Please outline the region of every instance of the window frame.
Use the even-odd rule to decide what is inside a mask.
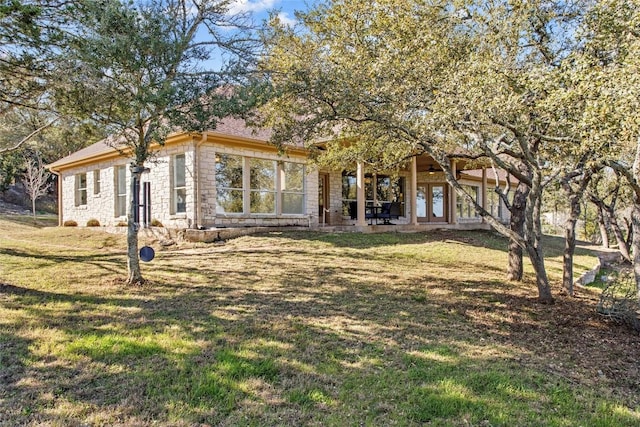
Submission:
[[[456,217],[459,219],[468,220],[477,219],[481,217],[476,211],[475,206],[464,198],[457,194],[456,201]],[[461,184],[462,189],[468,194],[473,197],[475,192],[475,199],[476,203],[480,204],[481,187],[476,185],[468,184]]]
[[[215,160],[216,215],[225,216],[233,216],[250,218],[292,216],[306,216],[307,204],[308,191],[306,179],[307,175],[306,165],[302,162],[286,161],[265,157],[256,157],[224,152],[216,152]],[[294,165],[301,168],[301,183],[294,184],[296,188],[291,190],[287,189],[287,173],[288,165]],[[299,212],[284,212],[285,197],[297,196],[298,200],[295,204],[301,208]],[[236,157],[235,168],[242,167],[241,174],[225,171],[221,165],[227,164],[230,157]],[[234,195],[223,201],[235,203],[230,207],[239,207],[239,197],[242,197],[242,211],[232,211],[228,209],[229,203],[225,206],[221,201],[221,193]],[[269,206],[273,202],[273,209],[256,211],[256,206]],[[229,183],[233,186],[220,185]],[[233,179],[237,182],[229,182]],[[243,187],[237,187],[239,183]]]
[[[282,215],[304,215],[306,200],[306,169],[304,163],[282,161],[277,164],[277,170],[280,180],[278,188],[279,192],[279,208]],[[301,189],[288,190],[288,185],[286,165],[289,165],[301,168],[300,172],[301,182]],[[300,208],[300,212],[285,212],[285,195],[301,197]]]
[[[87,172],[77,173],[74,176],[74,201],[76,207],[86,206],[88,202],[87,185]],[[81,183],[84,179],[84,185]]]
[[[93,171],[93,195],[99,195],[101,192],[101,169],[97,169]]]
[[[379,204],[387,202],[395,202],[400,203],[401,215],[402,217],[406,216],[406,178],[403,176],[397,176],[381,174],[365,174],[365,203],[370,204]],[[355,172],[344,170],[342,173],[342,211],[343,216],[349,216],[349,202],[357,202],[357,178]],[[386,179],[389,179],[389,193],[392,197],[392,200],[384,200],[380,198],[381,190],[379,182]],[[349,183],[345,183],[345,179],[349,179]],[[353,191],[353,198],[350,197]]]
[[[171,186],[172,190],[171,194],[172,201],[171,214],[176,215],[182,215],[187,213],[187,196],[186,173],[187,169],[186,164],[186,153],[180,153],[173,156],[172,161],[172,175]],[[177,158],[182,158],[182,185],[179,185],[178,180],[179,176],[178,175],[180,171],[178,167],[179,162]],[[184,196],[184,200],[181,204],[179,201],[179,192],[183,192]]]
[[[127,174],[126,165],[115,165],[114,168],[114,217],[119,218],[126,217],[128,212],[127,205]],[[123,177],[123,183],[124,193],[120,193],[120,184]],[[120,175],[120,171],[123,171],[123,176]]]
[[[278,188],[277,184],[278,170],[278,166],[276,160],[250,157],[245,157],[249,165],[248,169],[249,177],[249,189],[248,193],[249,201],[249,215],[276,215],[278,211],[277,202],[278,204]],[[266,164],[270,164],[271,168],[262,169],[268,171],[271,176],[270,185],[265,187],[257,186],[253,186],[256,181],[254,177],[254,165],[259,163]],[[273,207],[271,211],[254,211],[254,195],[260,195],[261,206],[265,201],[265,195],[272,200]],[[268,173],[265,177],[269,178]],[[265,203],[269,203],[268,199]]]
[[[215,171],[214,175],[215,177],[216,199],[216,212],[225,215],[235,215],[237,216],[244,215],[246,209],[245,194],[246,193],[245,189],[246,181],[245,176],[246,164],[244,156],[238,154],[226,153],[217,153],[215,160]],[[233,186],[221,186],[219,176],[220,172],[219,167],[223,158],[228,158],[231,157],[239,159],[237,163],[241,169],[240,180],[241,187]],[[241,196],[240,201],[240,206],[243,208],[239,211],[235,210],[228,211],[226,207],[222,206],[219,196],[222,191],[233,193],[239,192]],[[224,212],[217,212],[222,208]]]

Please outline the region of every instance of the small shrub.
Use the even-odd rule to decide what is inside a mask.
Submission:
[[[100,226],[100,222],[96,219],[89,219],[87,222],[86,226],[89,227],[98,227]]]
[[[65,220],[63,224],[64,227],[74,227],[78,226],[77,222],[73,220]]]
[[[116,224],[116,227],[127,227],[128,225],[128,223],[124,221],[121,221]]]
[[[163,225],[159,220],[154,218],[151,222],[151,226],[156,227],[163,227]]]

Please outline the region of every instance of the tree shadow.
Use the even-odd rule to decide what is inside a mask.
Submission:
[[[383,271],[371,270],[394,262],[384,254],[340,253],[348,259],[338,266],[328,258],[311,263],[311,258],[325,255],[296,247],[259,250],[252,249],[210,253],[194,268],[192,255],[164,251],[147,286],[120,296],[117,289],[108,289],[109,297],[96,293],[68,294],[8,285],[0,285],[0,304],[22,315],[29,324],[59,332],[60,337],[47,353],[13,331],[5,334],[22,349],[7,362],[17,364],[13,393],[6,401],[17,408],[30,408],[31,413],[12,416],[9,423],[80,424],[91,418],[95,424],[197,423],[239,425],[318,425],[330,419],[337,423],[391,424],[400,420],[410,425],[468,420],[473,423],[507,424],[518,417],[515,410],[554,411],[554,400],[545,400],[551,383],[569,384],[568,395],[573,396],[572,385],[585,385],[585,377],[568,377],[568,372],[593,373],[575,362],[579,348],[601,356],[603,338],[612,332],[596,322],[585,324],[562,315],[578,308],[580,300],[561,299],[553,306],[540,306],[532,295],[509,291],[510,284],[502,283],[494,272],[482,270],[482,276],[454,282],[427,270],[409,279],[392,279]],[[121,259],[108,255],[74,257],[55,254],[56,262],[111,264]],[[197,278],[192,281],[181,274],[197,267]],[[553,420],[562,423],[569,410],[563,408]],[[77,407],[71,414],[50,409],[66,406]],[[268,273],[278,277],[268,287],[262,285]],[[549,368],[549,359],[565,365],[568,369]],[[620,357],[633,357],[631,346],[620,351]],[[242,260],[236,264],[222,264],[225,257]],[[559,355],[557,344],[571,350]],[[590,338],[594,344],[578,347],[581,342]],[[12,250],[16,257],[29,252]],[[469,272],[480,268],[470,263]]]

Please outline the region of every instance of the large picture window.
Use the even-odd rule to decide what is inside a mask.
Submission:
[[[251,158],[250,161],[250,213],[271,214],[275,213],[276,187],[276,162],[272,160],[266,160]]]
[[[365,198],[367,204],[380,204],[386,202],[399,202],[401,205],[401,215],[404,216],[405,208],[405,177],[399,177],[395,178],[385,175],[365,175]],[[357,200],[357,182],[355,174],[352,172],[344,171],[342,177],[343,215],[350,215],[349,206],[354,204]]]
[[[220,154],[216,156],[216,174],[215,172],[217,195],[217,213],[243,213],[243,198],[244,193],[243,178],[243,156],[224,154]]]
[[[457,217],[461,219],[470,218],[478,218],[474,204],[459,195],[457,197],[456,209]],[[479,204],[479,196],[480,192],[478,186],[463,185],[461,186],[466,193],[470,194],[475,202]]]
[[[298,163],[255,158],[229,154],[217,153],[216,158],[216,181],[217,203],[216,214],[273,215],[279,214],[298,215],[304,214],[306,193],[305,182],[305,168],[302,163]]]
[[[304,184],[305,170],[303,164],[288,162],[283,162],[281,168],[281,205],[283,214],[304,214],[304,201],[305,189]]]
[[[186,213],[186,172],[185,155],[181,154],[174,157],[173,168],[173,213]]]
[[[82,206],[87,204],[87,177],[86,173],[75,174],[75,206]]]
[[[114,187],[115,189],[115,216],[118,217],[126,216],[127,212],[126,196],[127,192],[126,177],[126,166],[116,166],[114,171],[115,179]]]

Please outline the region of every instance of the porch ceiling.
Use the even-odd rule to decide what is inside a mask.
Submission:
[[[440,167],[434,159],[428,155],[424,154],[417,157],[417,168],[418,172],[422,172],[430,170],[431,167],[436,171],[441,171]],[[457,169],[462,170],[466,167],[467,162],[463,160],[457,160]]]

